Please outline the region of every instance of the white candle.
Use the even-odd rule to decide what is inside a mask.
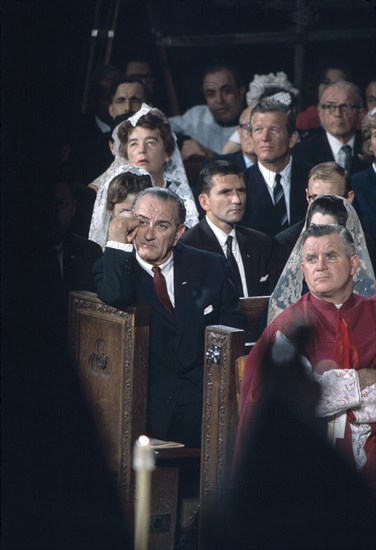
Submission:
[[[136,442],[134,447],[133,466],[136,472],[135,503],[135,550],[147,550],[150,518],[150,499],[151,473],[155,466],[154,453],[148,437],[144,436],[140,436]]]

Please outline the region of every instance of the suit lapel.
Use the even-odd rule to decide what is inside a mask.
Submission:
[[[290,186],[290,226],[293,225],[299,221],[305,216],[307,205],[305,194],[305,187],[308,171],[304,169],[304,165],[297,161],[293,158],[292,160]]]
[[[178,244],[174,249],[174,288],[175,298],[176,320],[177,328],[181,331],[183,331],[186,324],[190,324],[192,320],[190,313],[192,307],[193,294],[192,289],[192,267],[189,263],[189,259],[185,253],[180,248]]]
[[[320,136],[321,138],[321,147],[317,149],[318,157],[320,159],[324,158],[328,158],[332,161],[335,161],[327,136],[325,131],[322,132],[324,133]],[[319,163],[323,160],[319,160],[316,162]]]
[[[206,218],[203,218],[200,223],[200,227],[202,231],[204,243],[205,243],[205,250],[223,255],[223,250],[219,242],[214,233],[208,224]]]
[[[239,247],[240,253],[242,258],[243,264],[247,285],[248,292],[251,296],[253,290],[255,287],[255,278],[256,280],[255,267],[251,255],[247,246],[252,245],[245,235],[244,236],[238,228],[236,228],[236,236]]]

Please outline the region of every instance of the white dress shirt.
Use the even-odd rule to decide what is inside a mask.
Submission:
[[[343,161],[341,149],[343,145],[348,145],[351,147],[352,155],[353,156],[354,145],[355,139],[355,135],[345,144],[340,141],[335,137],[327,132],[326,133],[328,140],[335,162],[341,166],[343,166]]]
[[[274,199],[273,192],[275,184],[275,177],[277,173],[281,174],[281,185],[283,189],[284,193],[287,215],[290,223],[290,198],[291,178],[291,174],[292,158],[291,156],[289,162],[287,165],[281,172],[275,172],[265,167],[258,161],[258,166],[263,177],[270,195],[273,203],[274,203]]]
[[[229,235],[233,237],[233,242],[232,251],[238,265],[240,275],[242,284],[244,297],[249,297],[248,290],[246,280],[244,267],[238,243],[236,236],[235,228],[228,234],[213,224],[206,215],[206,220],[209,226],[213,231],[219,243],[222,248],[225,257],[227,257],[227,247],[226,240]]]
[[[160,269],[166,280],[167,291],[171,302],[175,308],[174,289],[174,284],[173,261],[173,255],[172,252],[168,260],[164,263],[159,265]],[[106,243],[106,247],[127,252],[133,252],[133,248],[134,248],[132,244],[121,243],[116,241],[109,241]],[[136,250],[136,259],[140,266],[152,277],[154,277],[152,270],[153,265],[145,261],[140,257]]]

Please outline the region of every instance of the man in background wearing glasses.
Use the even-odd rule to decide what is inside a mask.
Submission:
[[[240,170],[245,170],[257,162],[257,158],[254,149],[251,134],[250,115],[254,105],[252,105],[243,110],[240,116],[238,125],[236,129],[239,136],[241,150],[236,152],[218,156],[216,160],[225,160],[234,164],[239,167]]]
[[[318,113],[323,131],[303,140],[294,147],[293,156],[313,165],[334,160],[347,171],[352,174],[365,169],[366,165],[357,157],[361,150],[361,135],[356,129],[359,122],[365,114],[362,95],[358,87],[353,83],[343,80],[339,80],[326,85],[322,88],[319,98]]]

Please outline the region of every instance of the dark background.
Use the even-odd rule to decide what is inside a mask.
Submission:
[[[180,105],[182,111],[194,104],[202,102],[200,87],[201,70],[205,65],[221,61],[235,63],[240,67],[246,83],[251,81],[254,73],[285,71],[290,79],[294,81],[294,55],[293,40],[296,23],[303,23],[303,37],[309,31],[359,29],[376,28],[376,0],[308,0],[301,2],[294,0],[161,0],[152,2],[157,17],[150,23],[146,2],[142,0],[121,0],[110,62],[122,68],[128,59],[138,55],[149,56],[154,62],[157,73],[161,68],[155,45],[156,36],[192,36],[240,33],[289,32],[289,42],[278,44],[231,45],[231,39],[219,41],[219,45],[198,47],[173,47],[166,50]],[[39,115],[48,118],[68,114],[79,108],[82,97],[90,47],[90,31],[94,27],[96,0],[9,0],[2,3],[2,29],[3,63],[2,80],[3,114],[21,114],[24,110],[34,112],[38,106]],[[371,72],[375,70],[376,46],[374,38],[316,42],[307,42],[305,46],[304,67],[305,77],[320,58],[331,56],[342,57],[352,70],[354,79],[362,87]],[[99,21],[101,28],[105,27],[110,11],[111,0],[102,4]],[[102,62],[105,41],[99,37],[97,41],[95,64]],[[163,78],[160,84],[163,92]]]

